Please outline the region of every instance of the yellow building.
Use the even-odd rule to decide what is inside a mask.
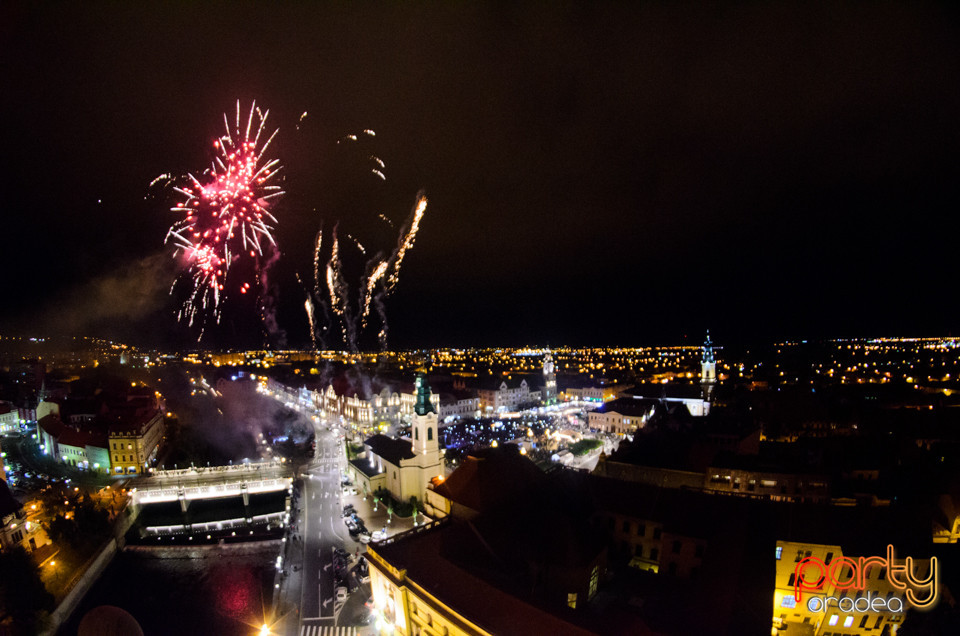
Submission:
[[[377,630],[382,634],[394,633],[403,636],[449,636],[511,634],[589,634],[594,633],[502,590],[445,557],[438,548],[451,528],[449,522],[422,527],[395,537],[388,541],[370,545],[366,553],[370,566],[371,586]]]
[[[165,430],[162,413],[154,409],[136,411],[120,418],[110,425],[108,440],[113,475],[132,475],[144,473],[149,465],[157,456]]]
[[[905,592],[891,584],[886,565],[886,554],[856,555],[844,554],[842,546],[784,541],[776,541],[776,581],[773,612],[773,634],[808,634],[812,636],[862,636],[875,635],[892,636],[904,621],[911,606],[905,598]],[[822,589],[812,592],[803,590],[800,602],[796,600],[797,567],[803,563],[812,563],[815,558],[827,567],[836,570],[837,586],[832,576],[825,576]],[[913,574],[923,578],[930,577],[931,559],[913,559]],[[821,567],[814,563],[802,578],[817,578]],[[837,588],[861,575],[863,581],[847,589]],[[860,568],[861,557],[875,557],[877,561]],[[905,565],[905,559],[896,558],[895,565]],[[847,562],[838,565],[841,558]]]
[[[933,543],[949,543],[956,544],[960,539],[960,496],[956,492],[939,496],[933,522]]]
[[[398,634],[409,635],[431,634],[440,636],[486,634],[491,634],[462,616],[452,608],[407,577],[407,571],[398,569],[390,564],[373,549],[368,547],[366,555],[370,563],[371,588],[376,617],[376,627],[381,633],[396,630]]]

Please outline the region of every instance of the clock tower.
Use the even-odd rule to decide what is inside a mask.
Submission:
[[[543,405],[551,405],[557,403],[557,386],[552,353],[548,347],[544,356],[542,373],[544,377],[544,392],[542,398]]]

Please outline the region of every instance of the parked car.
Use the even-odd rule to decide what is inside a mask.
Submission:
[[[345,603],[347,596],[347,587],[338,587],[336,590],[336,603]]]

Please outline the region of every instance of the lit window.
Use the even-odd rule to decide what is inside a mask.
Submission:
[[[846,627],[851,627],[855,618],[851,615],[849,615],[845,618],[843,626]]]
[[[781,546],[777,546],[776,549],[776,560],[780,560],[782,555],[783,548]]]
[[[830,617],[830,618],[828,622],[829,625],[833,626],[837,624],[839,618],[839,614],[835,614]]]

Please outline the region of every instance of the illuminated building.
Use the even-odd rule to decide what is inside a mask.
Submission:
[[[38,422],[46,416],[52,414],[60,416],[60,405],[58,401],[51,399],[42,397],[39,403],[36,410],[36,414]],[[47,392],[43,388],[40,392],[42,396]]]
[[[61,421],[59,416],[53,413],[44,416],[38,423],[37,430],[43,453],[64,464],[84,470],[105,473],[109,472],[111,467],[110,458],[107,448],[107,435],[95,427],[75,425],[68,425]]]
[[[438,635],[449,636],[507,634],[594,634],[594,630],[583,628],[515,595],[506,592],[472,572],[470,567],[445,557],[440,547],[446,541],[462,538],[453,535],[458,529],[441,526],[416,531],[368,547],[367,556],[370,566],[371,587],[378,629],[382,633],[393,631],[404,636]]]
[[[429,481],[443,473],[439,447],[438,418],[428,383],[423,376],[418,376],[416,381],[417,395],[411,429],[411,440],[397,439],[379,434],[365,440],[366,456],[350,461],[348,469],[364,492],[373,493],[382,488],[388,490],[397,501],[408,502],[412,496],[423,502]]]
[[[719,453],[707,468],[703,488],[704,492],[770,499],[774,501],[791,501],[813,503],[830,503],[830,479],[827,474],[817,471],[806,461],[792,461],[784,457],[771,458],[767,452],[755,455],[739,455],[731,453]]]
[[[49,540],[39,523],[27,519],[23,505],[12,496],[5,480],[0,479],[0,524],[0,549],[7,550],[16,546],[21,546],[29,552],[48,543]]]
[[[941,495],[938,497],[934,512],[933,535],[933,542],[955,544],[960,540],[960,498],[954,493]]]
[[[597,409],[587,414],[589,428],[607,433],[624,435],[643,428],[654,412],[657,404],[655,401],[629,398],[621,398],[603,404]]]
[[[20,411],[8,402],[0,401],[0,434],[5,434],[13,432],[19,432],[21,429],[20,424],[21,420]]]
[[[668,579],[686,580],[693,590],[699,585],[715,594],[729,588],[753,606],[772,604],[773,635],[803,634],[813,636],[894,635],[899,625],[911,618],[914,611],[903,587],[890,582],[907,583],[918,601],[936,603],[940,595],[938,567],[934,567],[931,557],[932,546],[922,524],[924,506],[906,505],[845,507],[774,502],[736,497],[717,497],[702,493],[567,474],[568,492],[576,489],[576,478],[584,479],[592,497],[600,525],[608,528],[611,563],[627,561],[629,566]],[[800,581],[814,583],[826,572],[822,589],[803,589],[797,602],[797,567],[802,563],[813,569]],[[899,571],[888,573],[889,551],[896,553],[893,562]],[[673,626],[667,633],[698,633]],[[710,633],[761,633],[755,631],[719,631]],[[908,581],[904,569],[908,566],[915,581]],[[824,564],[819,570],[814,560]],[[722,623],[710,621],[714,628]]]
[[[517,411],[521,406],[540,401],[540,392],[531,390],[526,378],[521,378],[519,382],[511,386],[506,379],[499,380],[495,379],[483,382],[478,390],[481,411],[488,413],[503,411]]]
[[[564,401],[577,400],[592,402],[607,402],[620,397],[622,392],[634,385],[611,384],[592,380],[578,382],[572,379],[564,380],[565,388],[560,392],[560,396]]]
[[[438,415],[441,422],[446,422],[451,419],[458,418],[476,418],[480,417],[480,402],[478,397],[469,392],[463,391],[458,391],[454,393],[442,393],[439,397]]]
[[[773,634],[790,634],[801,630],[814,636],[893,634],[906,618],[910,606],[905,597],[905,592],[896,588],[891,582],[886,564],[869,565],[862,571],[855,567],[863,557],[886,557],[876,540],[871,542],[877,546],[865,554],[845,554],[841,545],[777,541],[775,554],[777,569],[773,608]],[[837,565],[836,561],[844,558],[852,560],[837,567],[836,581],[845,583],[862,575],[862,582],[849,589],[840,589],[832,577],[826,575],[822,588],[814,593],[807,591],[800,601],[796,601],[797,566],[806,559],[817,559],[828,567]],[[931,559],[913,559],[911,565],[920,578],[929,578]],[[811,566],[812,572],[807,575],[813,578],[821,572],[817,566]],[[895,559],[896,565],[904,565],[906,559]]]
[[[498,462],[494,452],[479,458],[453,495],[474,498],[454,506],[455,516],[368,546],[372,594],[381,631],[395,630],[399,634],[534,634],[647,633],[637,623],[600,625],[610,618],[590,605],[607,573],[606,549],[602,538],[584,516],[564,505],[570,501],[562,490],[546,487],[544,474],[533,484],[515,483],[504,493],[501,486],[511,478],[497,475],[498,469],[519,460],[535,466],[519,454]],[[519,499],[511,498],[520,491],[524,493]],[[490,470],[483,470],[488,460]]]
[[[157,457],[165,430],[162,414],[159,410],[151,408],[140,408],[118,416],[109,426],[109,435],[108,440],[111,457],[112,473],[118,475],[132,475],[144,473],[151,462]]]

